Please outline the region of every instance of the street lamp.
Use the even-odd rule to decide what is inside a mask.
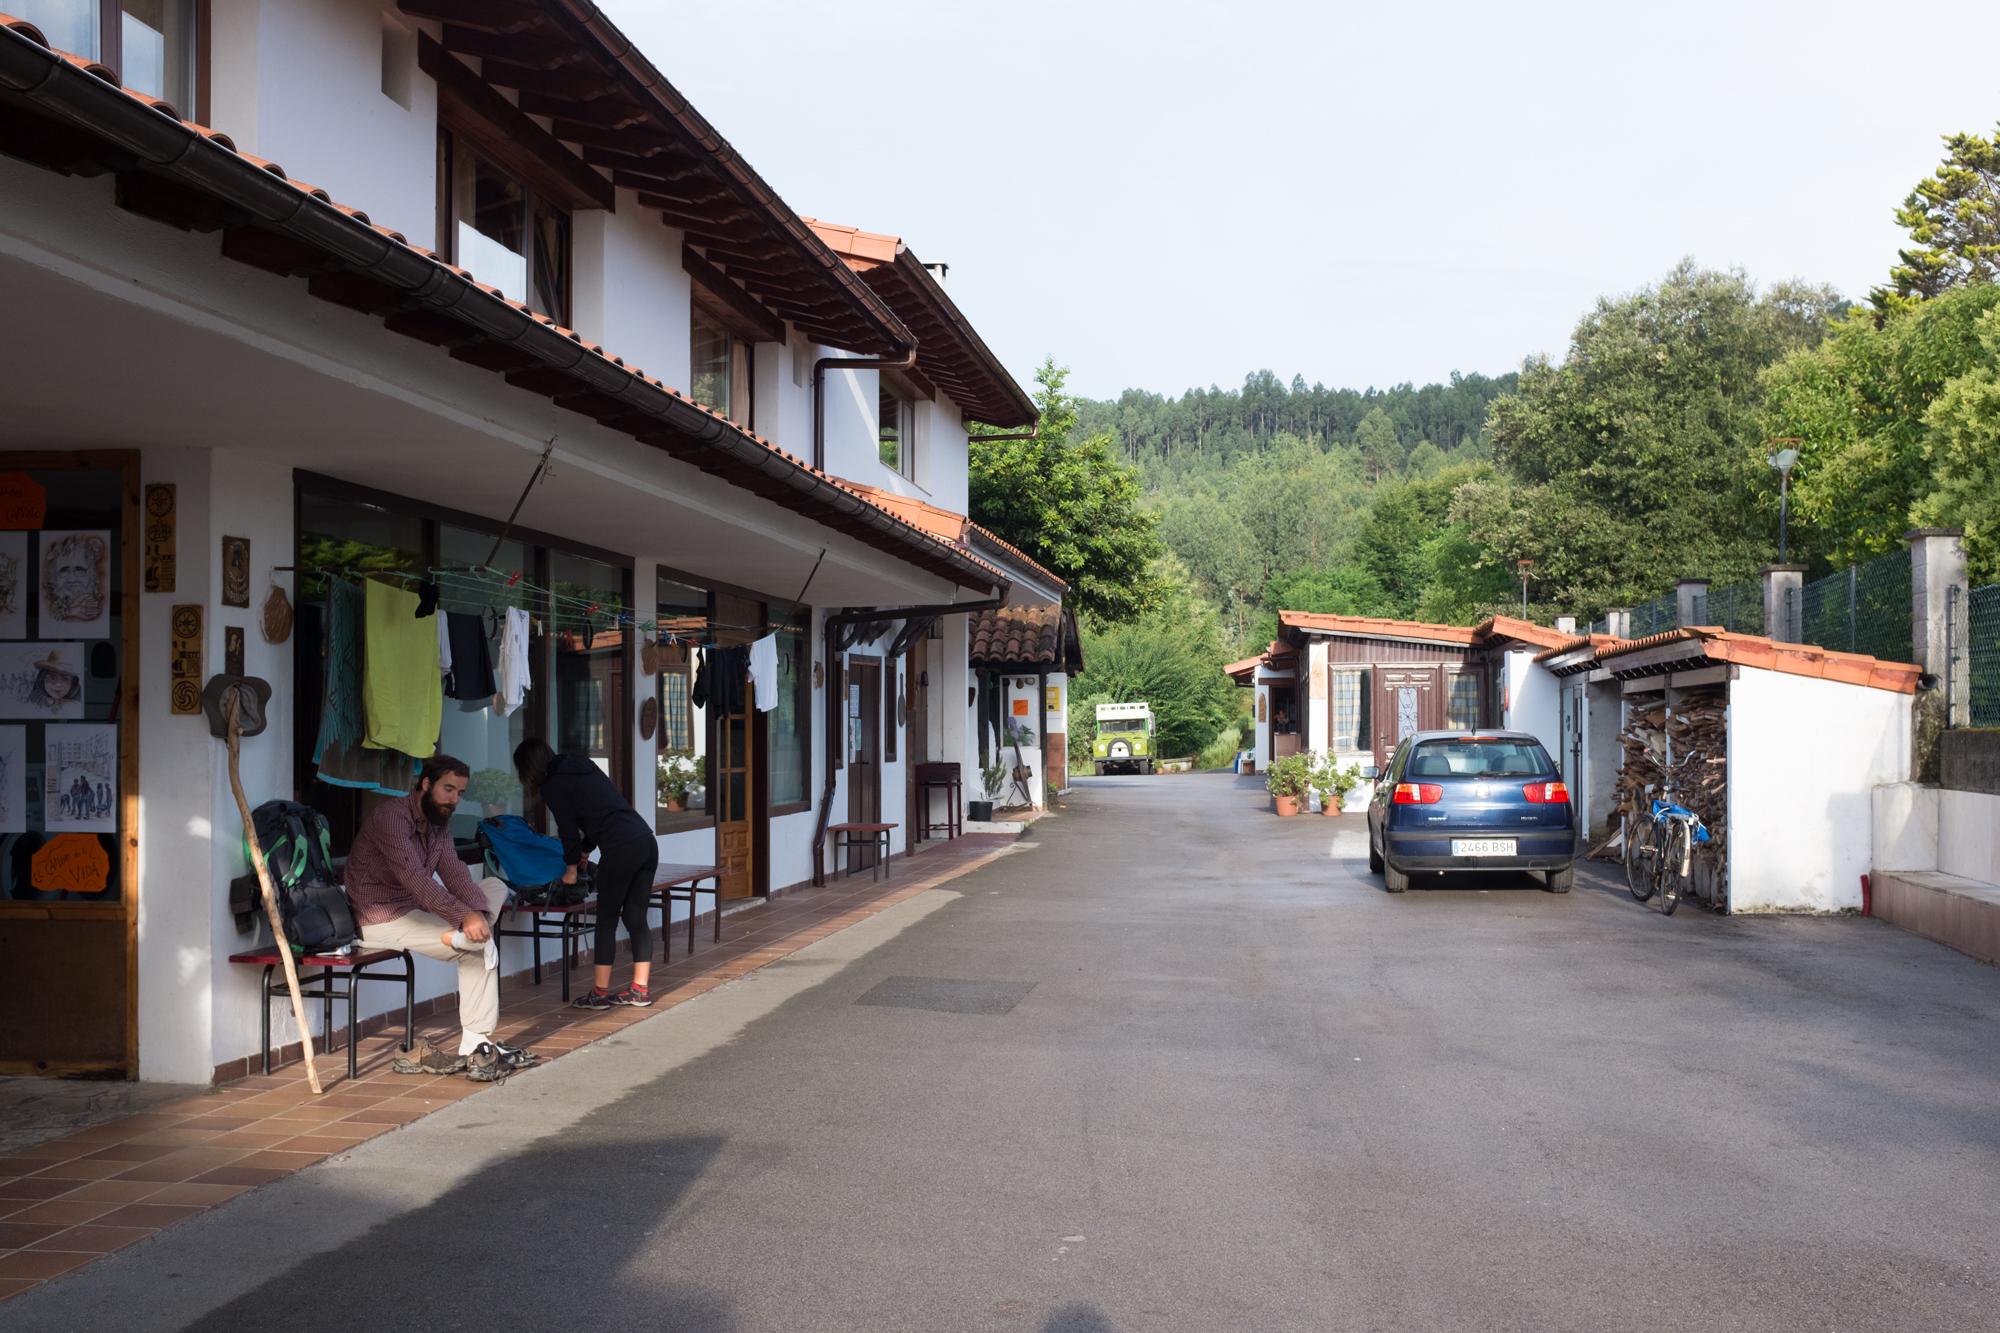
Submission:
[[[1797,437],[1779,437],[1770,442],[1781,447],[1767,457],[1767,462],[1779,472],[1781,483],[1781,512],[1779,564],[1788,563],[1788,486],[1790,473],[1797,463],[1800,451],[1796,446],[1802,442]]]
[[[1524,558],[1517,560],[1517,569],[1521,580],[1522,596],[1522,619],[1528,619],[1528,586],[1531,572],[1535,562],[1531,559]]]

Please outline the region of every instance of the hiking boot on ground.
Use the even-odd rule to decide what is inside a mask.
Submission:
[[[465,1075],[468,1080],[476,1082],[497,1082],[503,1080],[515,1070],[497,1047],[490,1042],[481,1042],[463,1062]]]
[[[449,1075],[464,1069],[468,1063],[465,1056],[447,1052],[437,1047],[427,1038],[422,1038],[416,1051],[399,1055],[392,1060],[391,1071],[400,1074],[435,1075]]]

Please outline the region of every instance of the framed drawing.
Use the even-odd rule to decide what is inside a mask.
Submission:
[[[82,720],[84,708],[85,659],[83,645],[74,643],[25,642],[0,644],[0,718],[38,720]]]
[[[16,532],[0,532],[0,639],[24,639],[27,634],[27,601],[33,586],[28,557],[29,533]]]
[[[48,725],[44,730],[44,832],[115,833],[118,795],[117,724]]]
[[[44,639],[102,638],[108,636],[111,604],[111,545],[108,531],[44,531],[39,534],[40,558],[40,609],[39,632]]]

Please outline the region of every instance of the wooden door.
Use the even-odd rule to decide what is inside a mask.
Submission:
[[[755,877],[752,796],[754,791],[754,734],[747,688],[739,712],[713,714],[712,752],[714,778],[711,791],[716,827],[717,864],[721,869],[720,898],[724,900],[747,898],[755,892]]]
[[[879,658],[851,656],[848,675],[848,740],[847,767],[848,821],[862,823],[881,822],[881,738],[882,664]],[[849,869],[867,869],[872,863],[872,849],[865,847],[850,851]]]
[[[1388,757],[1402,740],[1415,731],[1440,729],[1444,726],[1445,706],[1441,666],[1430,665],[1409,667],[1376,667],[1373,672],[1375,680],[1374,719],[1374,750],[1378,768],[1386,766]]]

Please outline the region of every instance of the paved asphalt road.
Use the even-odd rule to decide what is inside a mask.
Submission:
[[[1692,908],[1665,920],[1600,880],[1559,898],[1528,882],[1386,896],[1360,860],[1359,820],[1274,819],[1252,780],[1205,776],[1090,780],[1012,856],[596,1047],[245,1198],[0,1308],[0,1325],[25,1328],[758,1330],[1969,1329],[2000,1327],[2000,973],[1879,923],[1850,919],[1719,919]]]

